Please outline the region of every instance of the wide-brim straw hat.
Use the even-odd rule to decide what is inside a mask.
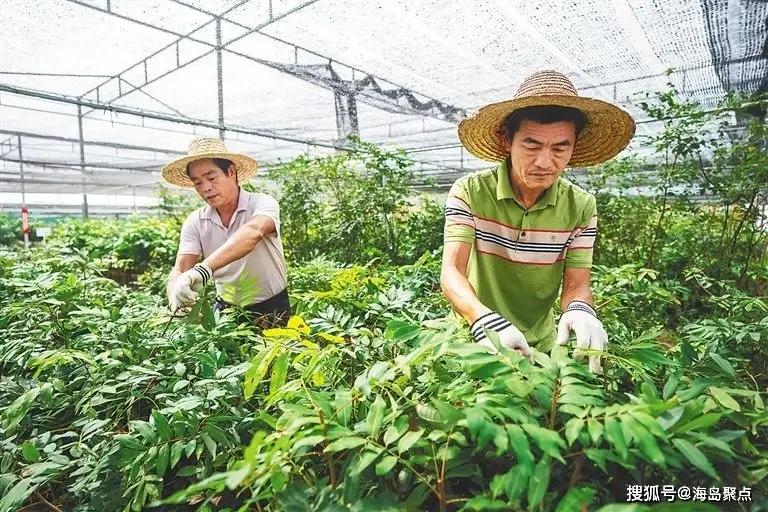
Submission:
[[[164,166],[161,172],[163,178],[169,183],[183,187],[190,188],[195,187],[187,173],[187,165],[196,160],[211,158],[218,158],[230,160],[236,165],[238,182],[242,183],[247,181],[256,173],[258,166],[257,161],[249,156],[228,151],[223,140],[215,137],[197,137],[190,142],[187,156],[175,160]]]
[[[548,70],[538,72],[526,77],[511,100],[490,104],[481,108],[459,124],[458,131],[459,138],[466,149],[475,156],[484,160],[497,162],[505,159],[509,154],[505,147],[502,137],[498,134],[506,117],[514,111],[525,107],[536,106],[560,106],[577,108],[585,114],[588,121],[578,136],[568,167],[596,165],[611,159],[626,147],[635,134],[635,122],[629,114],[615,105],[593,98],[579,96],[571,81],[564,74],[554,71]]]

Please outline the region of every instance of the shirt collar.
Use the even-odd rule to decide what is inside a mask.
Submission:
[[[509,165],[509,157],[501,162],[497,168],[497,183],[496,192],[497,200],[512,199],[517,202],[517,197],[515,193],[510,180]],[[531,209],[539,209],[548,206],[556,206],[560,182],[559,178],[552,186],[545,190],[541,197]]]
[[[247,210],[248,207],[250,194],[246,191],[239,187],[239,192],[238,203],[237,207],[236,212],[243,211]]]
[[[235,213],[247,210],[250,196],[248,192],[239,187],[239,191],[238,204]],[[211,205],[206,205],[200,215],[200,219],[206,219],[213,220],[214,218],[219,219],[218,212]]]

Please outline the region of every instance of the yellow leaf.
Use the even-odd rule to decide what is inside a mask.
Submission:
[[[299,341],[300,343],[301,344],[311,349],[317,350],[319,347],[318,345],[308,340],[304,339],[303,339]]]
[[[321,386],[325,383],[325,379],[323,374],[322,371],[317,371],[312,375],[312,379],[313,383],[317,386]]]
[[[264,330],[262,334],[266,337],[273,338],[285,337],[298,340],[300,337],[299,333],[295,329],[275,328]]]
[[[325,333],[318,333],[318,337],[319,336],[328,341],[336,343],[344,343],[345,339],[342,337]]]
[[[304,334],[309,334],[310,329],[301,317],[297,316],[292,316],[289,320],[287,326],[290,329],[294,329]]]

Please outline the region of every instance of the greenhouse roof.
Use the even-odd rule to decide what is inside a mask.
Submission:
[[[671,78],[681,94],[711,108],[730,91],[754,93],[768,90],[768,2],[753,0],[517,0],[512,3],[486,0],[151,0],[15,0],[2,3],[0,24],[0,204],[14,207],[22,202],[51,207],[81,203],[84,192],[96,202],[116,209],[151,204],[161,165],[185,151],[192,134],[223,134],[230,149],[251,154],[266,167],[305,153],[316,155],[343,149],[346,134],[357,132],[365,140],[406,149],[420,173],[446,185],[465,173],[488,166],[461,149],[455,129],[459,120],[484,104],[510,98],[525,74],[548,67],[567,73],[581,93],[617,103],[636,116],[639,136],[654,133],[659,123],[648,122],[636,101],[646,93],[663,90]]]

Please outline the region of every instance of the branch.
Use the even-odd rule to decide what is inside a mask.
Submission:
[[[50,507],[50,509],[55,511],[56,512],[62,512],[60,508],[57,507],[48,501],[39,491],[35,491],[35,496],[41,500],[43,502]]]

